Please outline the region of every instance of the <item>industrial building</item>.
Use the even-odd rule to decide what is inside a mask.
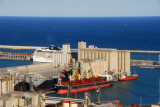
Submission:
[[[78,61],[80,62],[81,60],[86,61],[84,60],[89,60],[90,62],[94,62],[96,60],[100,60],[99,62],[93,63],[94,70],[97,71],[101,68],[101,71],[105,71],[110,72],[108,71],[115,72],[125,72],[129,74],[130,74],[130,51],[119,50],[115,49],[102,48],[98,48],[93,45],[92,45],[87,48],[86,43],[87,42],[80,41],[82,42],[78,42]],[[83,68],[86,67],[85,65]]]
[[[21,107],[27,107],[25,106],[30,107],[45,107],[45,103],[44,98],[45,98],[45,94],[41,94],[33,92],[24,92],[16,91],[12,91],[8,93],[7,92],[5,97],[0,97],[0,107],[18,107],[16,106]]]
[[[0,72],[0,96],[6,95],[4,94],[10,91],[14,91],[14,76],[6,73],[7,72]]]

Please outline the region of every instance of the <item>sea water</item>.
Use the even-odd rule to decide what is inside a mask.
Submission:
[[[61,47],[63,43],[68,42],[71,44],[71,48],[78,48],[78,41],[83,41],[87,42],[87,46],[90,45],[94,45],[100,48],[112,48],[130,50],[159,50],[160,36],[160,17],[97,17],[76,17],[78,18],[70,17],[0,17],[0,45],[7,45],[30,46],[48,46],[52,44],[58,47]],[[126,105],[135,104],[139,104],[141,98],[142,104],[152,104],[158,102],[158,80],[160,77],[160,69],[143,69],[135,67],[131,67],[131,72],[134,73],[135,72],[139,75],[138,80],[133,81],[121,82],[115,82],[113,86],[111,87],[102,88],[102,100],[106,101],[115,100],[120,100],[120,104]],[[159,59],[158,54],[153,54],[135,53],[131,53],[131,59],[153,60],[158,61]],[[24,61],[4,60],[0,60],[0,68],[15,66],[25,65],[27,63]],[[4,52],[25,53],[33,53],[34,50],[20,50],[0,49],[0,51]],[[96,90],[90,91],[91,95],[91,101],[97,101]],[[84,98],[84,93],[77,93],[70,96],[78,98]],[[32,64],[32,61],[28,61],[27,64]]]

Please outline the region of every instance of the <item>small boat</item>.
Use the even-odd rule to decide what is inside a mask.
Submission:
[[[134,75],[126,77],[125,75],[121,75],[123,76],[119,78],[119,81],[124,81],[135,80],[139,77],[137,76],[139,75],[135,74]]]
[[[113,81],[113,79],[112,75],[111,75],[107,73],[103,74],[100,74],[98,75],[102,80]]]

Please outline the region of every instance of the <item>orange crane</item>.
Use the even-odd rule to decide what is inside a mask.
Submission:
[[[67,70],[67,68],[68,68],[71,61],[72,61],[72,67],[73,71],[74,71],[72,76],[70,76],[70,82],[72,80],[76,73],[76,79],[80,79],[79,78],[78,66],[75,70],[74,63],[71,53],[70,54],[70,59],[65,69],[64,70],[62,75],[61,76],[61,80],[62,80],[64,75]]]
[[[70,63],[72,59],[71,52],[70,54],[70,59],[65,69],[64,70],[62,75],[61,76],[61,80],[62,80],[64,75],[66,71],[69,66]]]

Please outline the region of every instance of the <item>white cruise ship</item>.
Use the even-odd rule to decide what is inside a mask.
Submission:
[[[70,45],[69,43],[65,43],[62,45],[62,49],[54,46],[55,45],[52,45],[48,48],[41,48],[34,51],[33,56],[33,61],[42,62],[52,62],[54,66],[62,65],[63,66],[67,65],[68,62],[70,58],[69,52],[70,54]]]

